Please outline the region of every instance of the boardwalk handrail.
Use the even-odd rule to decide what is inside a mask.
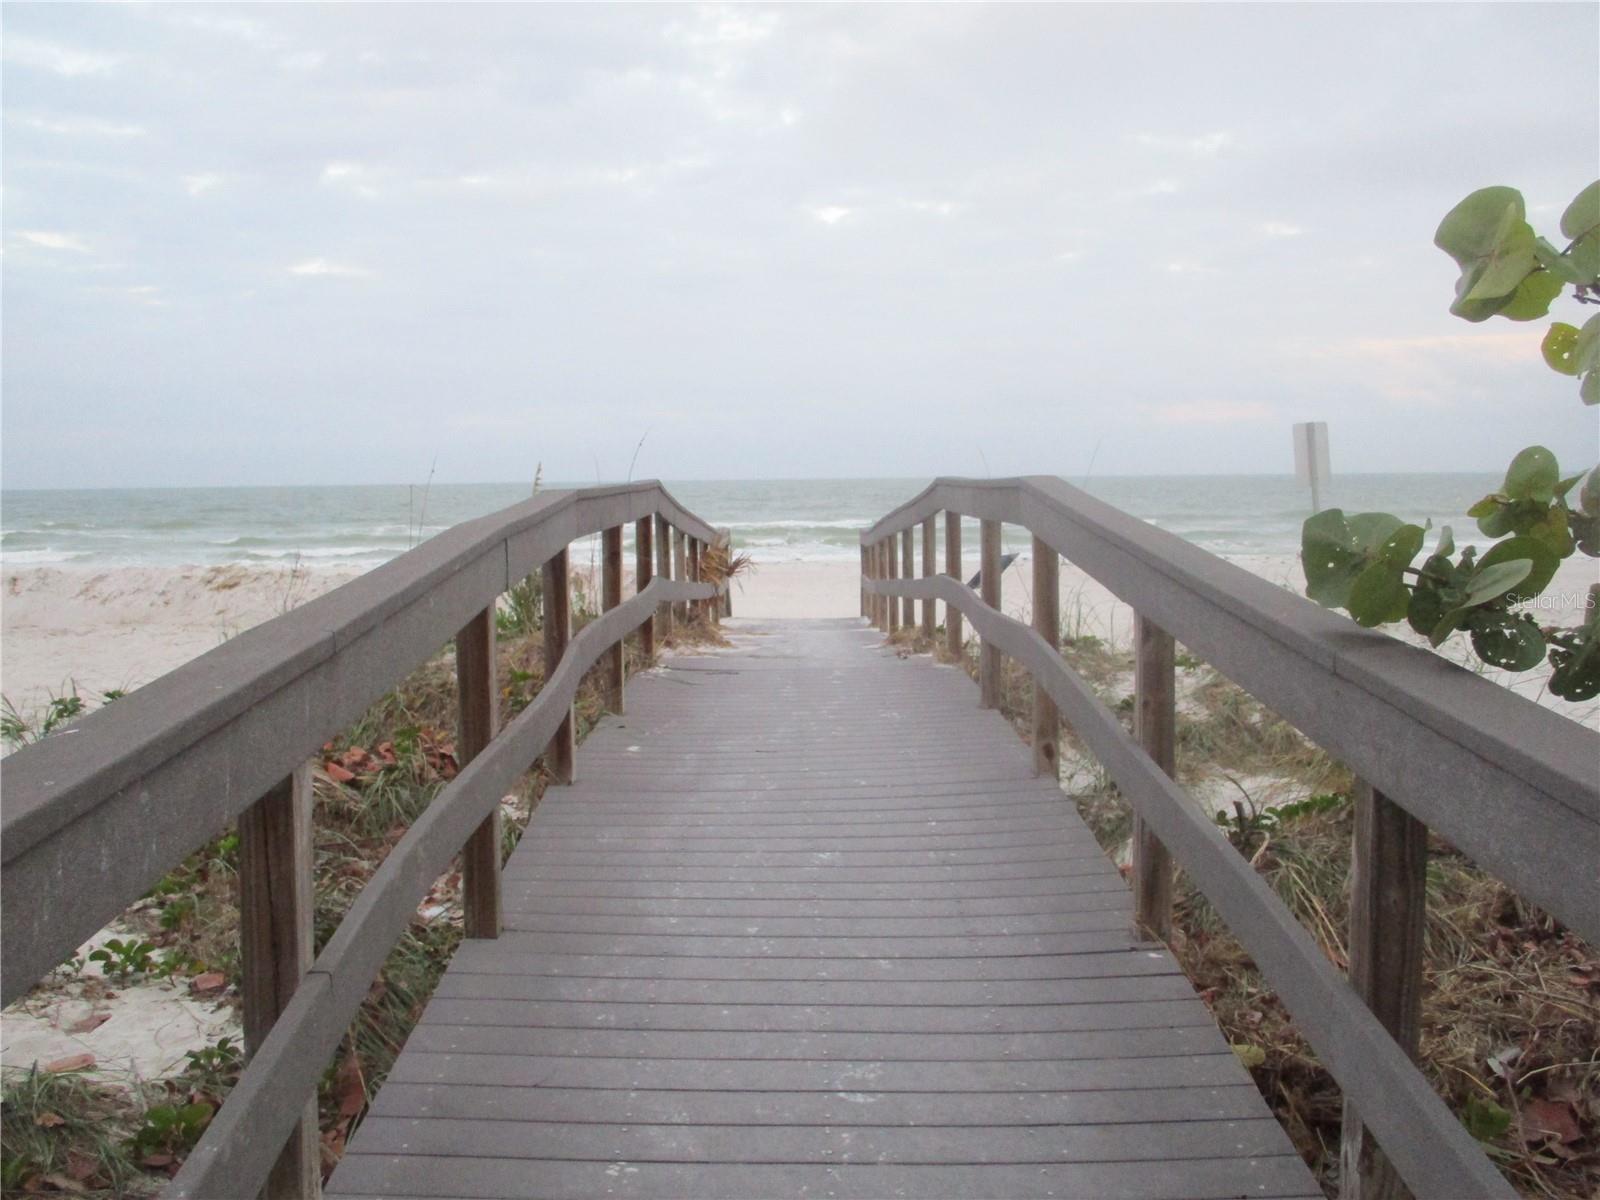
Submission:
[[[939,600],[972,621],[989,654],[1002,651],[1021,662],[1110,774],[1120,791],[1203,892],[1254,958],[1347,1096],[1346,1163],[1350,1171],[1370,1166],[1351,1155],[1365,1125],[1418,1197],[1511,1196],[1513,1192],[1392,1037],[1277,896],[1065,662],[1051,639],[1004,614],[948,574],[932,577],[932,517],[977,516],[986,525],[985,564],[996,562],[999,522],[1019,523],[1034,532],[1036,546],[1068,559],[1335,754],[1391,801],[1437,829],[1490,870],[1593,940],[1600,925],[1596,846],[1600,844],[1600,748],[1592,732],[1436,657],[1353,624],[1050,477],[998,481],[941,479],[862,534],[864,596]],[[894,538],[904,538],[906,576],[911,574],[911,530],[920,523],[924,533],[924,579],[895,581]],[[895,603],[878,601],[880,625],[893,627]],[[1033,566],[1054,580],[1055,556]],[[959,533],[946,544],[959,556]]]
[[[205,844],[448,641],[476,614],[574,540],[643,518],[662,520],[705,545],[717,541],[717,531],[680,505],[656,480],[627,485],[547,492],[503,511],[459,524],[333,591],[244,633],[64,731],[4,758],[0,773],[5,798],[0,814],[0,900],[4,913],[0,1003],[11,1003],[197,848]]]
[[[367,883],[243,1073],[233,1091],[165,1194],[175,1200],[250,1200],[260,1193],[261,1185],[388,954],[413,917],[418,904],[474,829],[499,805],[501,797],[552,738],[565,716],[586,672],[611,647],[651,617],[658,603],[712,598],[712,584],[655,580],[636,596],[595,620],[572,640],[558,666],[532,702],[446,785],[409,829]]]

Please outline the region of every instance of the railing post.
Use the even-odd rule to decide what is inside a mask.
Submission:
[[[884,541],[886,579],[893,580],[898,579],[898,555],[895,534],[890,534]],[[888,631],[891,636],[898,631],[900,624],[900,602],[898,597],[890,596],[887,599],[887,611]]]
[[[683,581],[688,580],[686,534],[681,530],[674,528],[672,532],[672,574],[675,579]],[[675,620],[687,622],[689,613],[686,601],[678,601],[673,606]]]
[[[1033,539],[1032,588],[1033,622],[1035,631],[1058,653],[1060,647],[1059,618],[1059,557],[1054,548],[1035,535]],[[1035,773],[1059,778],[1059,747],[1060,723],[1056,705],[1036,676],[1033,686],[1033,758]]]
[[[1146,753],[1169,777],[1175,773],[1176,726],[1175,721],[1175,648],[1172,636],[1141,615],[1135,615],[1135,735]],[[1152,937],[1163,942],[1170,939],[1173,896],[1173,868],[1169,852],[1142,819],[1135,813],[1132,837],[1132,865],[1137,923]]]
[[[901,574],[903,579],[909,581],[917,577],[914,561],[913,530],[909,527],[901,532]],[[909,631],[916,626],[915,607],[915,600],[909,596],[902,599],[902,625]]]
[[[702,578],[702,567],[704,544],[697,538],[690,537],[688,544],[688,577],[691,582],[700,582]],[[702,600],[693,601],[693,611],[703,618],[707,617],[708,604]]]
[[[935,518],[930,516],[922,522],[921,573],[922,578],[929,578],[937,574],[935,543]],[[931,643],[935,635],[936,625],[936,600],[929,598],[922,601],[922,635]]]
[[[963,580],[961,515],[947,509],[944,514],[945,530],[945,574],[955,579],[959,586]],[[960,659],[964,649],[963,620],[960,610],[947,602],[945,612],[946,640],[947,653],[954,659]]]
[[[868,616],[869,598],[865,582],[866,577],[870,575],[868,568],[868,560],[869,554],[867,545],[863,544],[860,546],[861,572],[863,580],[860,590],[860,610],[863,617]]]
[[[665,516],[658,514],[654,517],[655,527],[656,577],[665,580],[674,579],[671,548],[672,530]],[[656,610],[656,639],[663,644],[673,636],[674,606],[670,601],[663,601]]]
[[[1403,1051],[1415,1061],[1419,1045],[1426,899],[1427,826],[1363,780],[1355,785],[1349,935],[1349,982]],[[1340,1183],[1340,1200],[1406,1200],[1411,1194],[1360,1119],[1354,1104],[1347,1098],[1343,1110]]]
[[[653,574],[653,519],[647,516],[637,520],[635,524],[635,588],[636,594],[645,590],[651,582]],[[641,656],[647,664],[655,656],[655,630],[656,618],[654,614],[640,625],[639,632]]]
[[[246,1055],[254,1054],[293,995],[313,960],[312,815],[313,797],[309,762],[240,814],[237,823],[243,1026]],[[320,1149],[317,1100],[313,1094],[271,1171],[262,1193],[264,1200],[306,1200],[320,1195]]]
[[[720,601],[720,617],[731,618],[733,614],[731,605],[732,579],[731,575],[725,577],[722,582],[722,589]],[[724,569],[731,569],[733,558],[731,535],[731,528],[722,528],[719,532],[721,536],[721,542],[725,555]]]
[[[623,550],[623,529],[621,524],[604,529],[602,537],[602,611],[609,611],[622,604]],[[607,651],[603,662],[608,711],[621,715],[624,711],[625,639],[620,639]]]
[[[485,748],[498,731],[498,698],[496,681],[494,608],[490,607],[473,617],[455,638],[459,726],[457,741],[457,760],[462,767]],[[497,938],[501,930],[501,814],[498,804],[467,840],[462,849],[462,895],[464,936],[471,938]]]
[[[569,549],[564,547],[542,566],[544,616],[543,641],[545,674],[546,680],[553,674],[565,652],[571,636],[570,615]],[[546,766],[557,783],[570,783],[574,780],[575,757],[575,724],[573,707],[569,705],[565,716],[546,752]]]
[[[870,599],[870,611],[873,625],[883,633],[887,629],[882,596],[874,592]],[[883,576],[882,565],[882,544],[881,540],[869,546],[869,562],[874,583],[881,581]]]
[[[998,611],[1001,607],[1000,562],[1001,550],[1001,525],[999,521],[984,519],[980,524],[981,572],[981,597],[988,606]],[[979,674],[981,705],[986,708],[999,708],[1001,699],[1001,657],[998,648],[987,639],[981,639]]]

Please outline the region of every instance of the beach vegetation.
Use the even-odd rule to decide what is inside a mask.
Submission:
[[[1436,648],[1457,631],[1466,633],[1479,660],[1512,673],[1530,670],[1549,660],[1549,692],[1575,702],[1600,696],[1600,584],[1590,585],[1575,627],[1542,624],[1528,606],[1549,586],[1562,560],[1577,552],[1600,557],[1600,465],[1565,475],[1554,452],[1535,444],[1514,455],[1500,487],[1468,509],[1481,534],[1495,542],[1481,557],[1471,544],[1458,550],[1450,526],[1440,528],[1430,553],[1422,554],[1432,522],[1417,525],[1385,512],[1347,513],[1337,508],[1315,513],[1302,527],[1302,560],[1308,596],[1327,607],[1345,609],[1363,627],[1404,622]],[[1497,316],[1520,322],[1542,319],[1567,287],[1576,305],[1600,304],[1600,186],[1600,180],[1578,192],[1558,221],[1564,249],[1533,232],[1522,193],[1510,187],[1489,187],[1473,192],[1446,214],[1435,235],[1435,242],[1460,268],[1452,314],[1475,323]],[[1551,323],[1541,345],[1548,368],[1579,379],[1578,396],[1585,405],[1600,405],[1600,313],[1578,326],[1561,320]]]

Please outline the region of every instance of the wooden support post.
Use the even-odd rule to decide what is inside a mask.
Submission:
[[[959,585],[963,580],[961,515],[947,509],[944,514],[945,530],[945,574],[955,579]],[[947,604],[945,611],[946,645],[947,653],[954,659],[961,659],[964,647],[963,620],[961,612],[954,606]]]
[[[870,574],[868,567],[868,549],[864,544],[860,546],[860,568],[863,580],[860,590],[860,615],[864,617],[868,615],[868,602],[869,598],[866,586],[865,580]]]
[[[1000,557],[1001,553],[1001,524],[997,521],[984,519],[980,524],[981,576],[980,585],[981,597],[986,604],[998,611],[1001,607]],[[979,681],[982,708],[999,708],[1001,699],[1001,653],[987,638],[980,641]]]
[[[655,523],[656,577],[666,580],[674,579],[671,550],[672,530],[665,516],[657,514],[654,519]],[[673,635],[674,606],[666,600],[656,607],[656,637],[659,643],[665,644]]]
[[[1059,557],[1054,548],[1035,535],[1032,540],[1032,597],[1034,630],[1057,652],[1060,647],[1059,616]],[[1055,702],[1035,678],[1033,688],[1033,760],[1036,774],[1059,778],[1059,750],[1060,722]]]
[[[237,828],[243,1027],[246,1055],[252,1055],[260,1047],[313,961],[312,804],[311,768],[308,762],[238,816]],[[320,1195],[321,1144],[319,1136],[317,1098],[312,1094],[261,1191],[264,1200],[306,1200]]]
[[[929,578],[937,574],[935,540],[935,518],[931,516],[922,522],[921,557],[921,577]],[[936,629],[936,601],[930,598],[922,601],[922,635],[931,645]]]
[[[868,549],[870,571],[874,582],[882,580],[882,541],[872,544]],[[872,624],[881,631],[886,631],[886,625],[882,597],[874,592],[869,601]]]
[[[455,639],[459,726],[456,744],[458,764],[462,767],[483,750],[498,731],[498,694],[496,681],[494,608],[482,610],[459,631]],[[470,938],[498,938],[502,924],[501,883],[501,813],[498,805],[467,840],[462,851],[463,934]]]
[[[1349,982],[1407,1056],[1417,1059],[1420,1025],[1426,896],[1427,826],[1362,780],[1355,787],[1349,942]],[[1363,1124],[1354,1105],[1346,1098],[1343,1113],[1340,1184],[1340,1200],[1406,1200],[1411,1194]]]
[[[720,616],[724,618],[731,618],[733,614],[731,600],[733,578],[729,576],[722,581],[722,590],[720,602]],[[724,528],[719,531],[721,535],[721,544],[725,557],[724,565],[725,569],[731,569],[733,558],[730,528]]]
[[[703,578],[702,571],[704,544],[697,538],[690,538],[688,544],[688,577],[691,582],[700,582]],[[700,617],[708,617],[708,607],[706,601],[693,601],[693,611]]]
[[[893,580],[898,579],[898,555],[895,535],[891,534],[884,540],[886,579]],[[891,636],[900,628],[900,599],[890,595],[887,599],[887,611],[888,631]]]
[[[1173,637],[1141,615],[1135,615],[1135,735],[1156,765],[1171,777],[1175,771],[1176,730],[1175,715],[1175,650]],[[1136,920],[1151,938],[1164,941],[1170,940],[1173,896],[1173,868],[1170,854],[1146,823],[1135,813],[1132,838],[1132,864]]]
[[[571,635],[570,616],[569,551],[565,546],[542,566],[544,615],[543,640],[545,675],[548,680],[563,657]],[[546,751],[546,764],[553,779],[559,783],[570,783],[574,780],[575,757],[575,724],[573,708],[569,706],[566,715]]]
[[[623,526],[617,525],[606,528],[602,535],[602,611],[609,611],[622,604],[623,562]],[[619,640],[606,653],[603,660],[608,710],[616,714],[624,713],[625,647],[624,640]]]
[[[914,560],[913,530],[909,527],[901,532],[901,577],[908,581],[917,577]],[[914,629],[916,624],[915,601],[912,597],[904,597],[902,604],[902,624],[908,631]]]
[[[653,575],[653,519],[647,516],[637,520],[635,527],[635,576],[636,594],[645,590],[651,582]],[[642,659],[648,664],[655,656],[655,630],[656,618],[653,613],[639,628],[640,650]]]
[[[674,578],[684,582],[688,579],[687,568],[687,536],[683,531],[674,529],[672,535],[672,573]],[[687,622],[688,618],[687,602],[679,601],[673,605],[675,620]]]

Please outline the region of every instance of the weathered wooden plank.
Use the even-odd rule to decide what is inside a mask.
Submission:
[[[930,577],[937,573],[936,554],[935,518],[931,515],[921,523],[921,576]],[[922,603],[922,636],[931,644],[935,636],[936,628],[936,601],[925,599]]]
[[[542,597],[543,607],[542,636],[545,673],[547,680],[558,668],[571,638],[569,550],[565,546],[543,564],[542,571]],[[575,776],[575,712],[570,704],[567,712],[545,752],[545,763],[555,783],[571,783]]]
[[[664,516],[658,515],[655,519],[655,541],[657,558],[656,577],[663,579],[682,579],[681,573],[675,574],[672,553],[673,529]],[[657,641],[664,643],[670,640],[673,634],[674,608],[669,602],[663,601],[655,616],[655,630]]]
[[[916,577],[914,558],[913,529],[907,528],[900,534],[901,556],[901,577],[908,579]],[[902,603],[901,623],[908,630],[916,628],[915,601],[908,597]]]
[[[1174,639],[1142,615],[1135,615],[1135,733],[1141,746],[1161,770],[1173,777],[1176,769],[1175,652]],[[1162,941],[1170,940],[1174,881],[1171,857],[1143,816],[1135,812],[1132,836],[1132,861],[1136,917],[1151,936]]]
[[[1006,1197],[1011,1200],[1093,1196],[1094,1200],[1237,1200],[1241,1196],[1295,1200],[1321,1200],[1322,1192],[1309,1182],[1297,1156],[1279,1155],[1240,1161],[1214,1158],[1187,1161],[1006,1165],[910,1166],[887,1164],[841,1164],[825,1167],[827,1194],[837,1200],[881,1200],[885,1197]],[[613,1159],[593,1162],[547,1161],[538,1166],[538,1195],[549,1200],[589,1200],[593,1197],[695,1196],[707,1200],[748,1200],[752,1197],[800,1196],[816,1186],[819,1168],[813,1165],[705,1164],[639,1164]],[[454,1200],[523,1200],[529,1193],[529,1163],[514,1159],[477,1159],[353,1154],[336,1178],[339,1196],[423,1196]]]
[[[654,572],[654,520],[650,517],[640,517],[635,524],[635,594],[644,590],[652,580]],[[656,619],[654,614],[639,627],[640,653],[645,664],[652,663],[656,653]]]
[[[1409,1057],[1417,1059],[1421,1026],[1426,896],[1427,827],[1363,781],[1355,788],[1349,941],[1349,979],[1352,987]],[[1411,1194],[1371,1133],[1362,1125],[1358,1106],[1347,1098],[1343,1111],[1341,1151],[1341,1200],[1407,1200]]]
[[[311,768],[306,764],[238,816],[238,868],[242,1017],[246,1055],[255,1054],[289,1004],[313,960],[313,857]],[[320,1139],[316,1100],[310,1099],[268,1175],[262,1200],[302,1200],[320,1195]]]
[[[980,524],[980,540],[981,566],[980,593],[983,603],[998,612],[1001,604],[1000,560],[1001,556],[1001,522],[985,518]],[[984,708],[998,708],[1000,703],[1002,663],[999,651],[992,641],[985,639],[980,642],[979,676],[980,702]]]
[[[458,762],[464,765],[483,750],[498,731],[499,700],[495,667],[496,626],[492,606],[477,615],[457,635],[455,643],[459,725],[456,743]],[[462,895],[464,935],[470,938],[495,938],[501,927],[501,809],[497,806],[467,840],[462,850]]]
[[[602,562],[601,601],[602,611],[609,611],[620,606],[623,592],[623,530],[621,525],[606,528],[602,536]],[[624,713],[625,657],[626,645],[619,640],[603,657],[602,664],[607,709],[618,714]]]
[[[1059,557],[1051,547],[1035,536],[1033,543],[1032,603],[1035,629],[1049,646],[1060,647]],[[1042,684],[1034,680],[1032,706],[1032,745],[1035,774],[1058,779],[1060,773],[1059,752],[1060,724],[1054,702]]]
[[[963,579],[961,515],[947,508],[944,512],[945,548],[944,574],[958,580]],[[963,653],[964,641],[962,626],[962,615],[958,607],[946,603],[945,607],[946,653],[953,659],[959,659]]]

